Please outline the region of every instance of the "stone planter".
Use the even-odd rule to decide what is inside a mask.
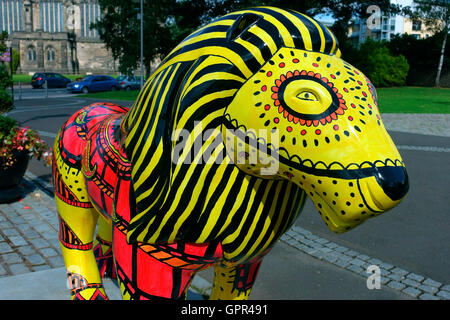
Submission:
[[[18,152],[14,155],[17,160],[12,167],[4,168],[0,167],[0,203],[4,203],[9,202],[16,200],[21,197],[22,193],[19,184],[24,175],[28,165],[29,159],[30,158],[27,152]],[[0,163],[2,163],[1,158]]]

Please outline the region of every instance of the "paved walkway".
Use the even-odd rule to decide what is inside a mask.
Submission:
[[[391,264],[358,252],[349,248],[313,234],[309,231],[298,226],[294,226],[279,239],[292,247],[302,252],[312,256],[320,260],[326,261],[340,268],[348,270],[358,276],[366,278],[370,275],[377,273],[380,275],[380,285],[387,286],[393,289],[401,292],[411,297],[423,300],[431,300],[450,299],[450,285],[441,283],[430,278],[412,272]]]
[[[387,114],[382,114],[382,119],[385,126],[388,130],[420,134],[450,137],[450,114],[403,114],[389,113]]]
[[[21,274],[33,271],[38,271],[65,266],[61,257],[58,239],[58,221],[53,199],[28,180],[24,180],[21,187],[25,195],[22,200],[8,204],[0,204],[0,276],[8,276]]]
[[[70,298],[70,294],[66,285],[65,269],[58,240],[58,218],[53,198],[44,190],[49,187],[45,185],[31,173],[28,171],[20,187],[24,195],[23,199],[9,204],[0,204],[0,300],[9,299],[19,300],[26,299],[64,300]],[[192,300],[199,300],[203,292],[209,288],[209,283],[198,277],[192,284],[188,297]],[[121,299],[120,291],[115,282],[110,279],[104,279],[103,283],[111,300]]]
[[[21,200],[10,204],[0,204],[0,299],[40,299],[38,282],[46,282],[51,286],[44,299],[65,299],[70,296],[64,287],[64,265],[58,242],[58,221],[53,198],[44,191],[50,188],[28,171],[21,187],[25,196]],[[450,286],[424,277],[364,255],[316,236],[303,228],[295,227],[280,240],[290,246],[320,260],[350,271],[361,277],[366,277],[365,268],[370,264],[381,266],[382,284],[399,291],[411,298],[430,299],[450,299]],[[429,134],[450,137],[450,115],[432,115],[384,114],[383,118],[386,128],[392,130],[422,134]],[[191,298],[195,299],[199,297],[198,293],[207,294],[212,284],[197,276],[192,286]],[[108,281],[109,293],[113,299],[121,297],[117,287]],[[50,280],[58,278],[56,282]]]

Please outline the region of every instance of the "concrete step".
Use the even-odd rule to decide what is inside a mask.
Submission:
[[[0,278],[0,300],[70,300],[70,293],[66,281],[66,270],[63,266],[62,268],[51,269],[8,277]],[[103,284],[108,295],[111,300],[120,300],[121,296],[119,288],[113,280],[107,278],[103,280]]]
[[[66,281],[66,268],[58,268],[29,273],[13,276],[0,278],[0,300],[70,300],[70,293]],[[191,285],[200,291],[188,290],[187,300],[203,300],[203,296],[199,293],[208,289],[209,283],[201,278],[197,276]],[[103,285],[110,300],[121,300],[121,294],[116,281],[106,277],[103,281]]]

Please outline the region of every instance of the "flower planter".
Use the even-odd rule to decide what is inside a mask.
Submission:
[[[29,159],[30,158],[28,152],[17,152],[13,155],[16,161],[11,167],[0,167],[0,203],[4,203],[13,201],[18,199],[22,195],[22,191],[19,184],[24,175],[28,165]],[[0,163],[4,163],[3,162],[0,156]]]

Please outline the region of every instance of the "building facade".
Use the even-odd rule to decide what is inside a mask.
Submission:
[[[377,41],[389,41],[394,35],[409,34],[418,39],[428,38],[428,37],[433,35],[433,32],[425,27],[425,24],[419,21],[413,21],[410,19],[401,15],[396,15],[388,16],[380,12],[380,17],[370,19],[364,19],[354,18],[349,28],[349,35],[354,45],[358,45],[366,41],[366,39],[370,38]],[[414,0],[391,0],[391,3],[403,6],[414,6]],[[374,8],[373,11],[368,13],[376,14],[376,10]]]
[[[117,67],[111,54],[100,39],[97,30],[89,28],[91,24],[101,18],[101,11],[97,0],[0,0],[0,29],[8,32],[10,36],[11,46],[20,53],[20,66],[18,72],[25,73],[48,71],[64,73],[114,72]]]

